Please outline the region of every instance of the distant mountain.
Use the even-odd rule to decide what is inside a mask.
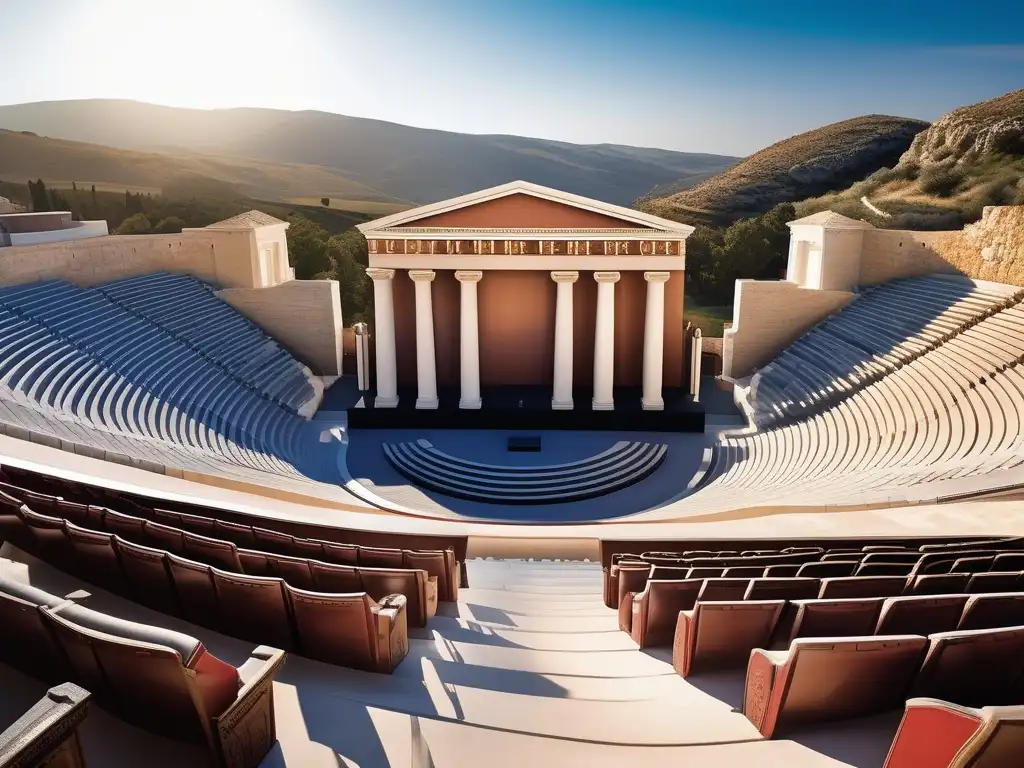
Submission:
[[[879,170],[867,179],[839,192],[809,200],[800,205],[801,212],[809,213],[828,208],[866,219],[879,226],[918,229],[955,229],[980,218],[984,207],[990,205],[1024,205],[1024,90],[1018,90],[990,100],[956,109],[938,119],[926,130],[918,134],[908,149],[892,167]]]
[[[640,207],[652,213],[692,223],[710,223],[722,225],[766,212],[779,203],[796,201],[846,187],[884,166],[893,164],[910,146],[915,137],[929,125],[925,122],[899,117],[870,115],[839,122],[778,142],[752,155],[709,179],[687,189],[665,195],[654,193],[640,203]]]
[[[475,135],[417,128],[381,121],[320,112],[259,109],[191,110],[116,100],[81,100],[0,106],[0,128],[125,149],[195,153],[221,158],[247,158],[265,163],[313,165],[329,170],[382,196],[425,204],[520,178],[613,203],[628,204],[658,185],[671,184],[684,177],[704,178],[737,162],[733,157],[604,144],[587,145],[503,135]],[[327,196],[328,190],[311,187],[298,195]]]

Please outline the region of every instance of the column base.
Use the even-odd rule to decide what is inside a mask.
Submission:
[[[599,411],[607,411],[614,410],[614,402],[612,399],[606,400],[599,400],[595,398],[592,401],[592,410]]]
[[[481,409],[482,405],[482,399],[478,397],[472,400],[460,399],[459,406],[460,409],[469,410],[474,410]]]
[[[418,398],[415,404],[415,409],[437,409],[439,405],[439,401],[437,397],[432,398]]]
[[[650,399],[642,398],[642,409],[646,411],[663,411],[665,406],[663,398],[654,399]]]
[[[399,400],[398,396],[384,397],[379,395],[375,397],[374,404],[374,408],[392,408],[397,407]]]
[[[551,406],[552,410],[574,410],[574,402],[572,398],[565,400],[559,400],[552,398]]]

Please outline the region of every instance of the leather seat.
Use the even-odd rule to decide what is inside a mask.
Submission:
[[[356,593],[364,591],[358,567],[352,566],[330,564],[311,561],[310,565],[317,591],[325,593]]]
[[[921,768],[934,766],[942,768],[1013,768],[1020,765],[1020,755],[1024,753],[1024,706],[969,708],[931,698],[916,698],[908,701],[898,732],[888,754],[884,768]]]
[[[974,595],[968,598],[959,623],[956,629],[969,630],[1016,626],[1024,626],[1024,593],[1017,592],[1013,593],[993,593]]]
[[[214,519],[213,537],[232,542],[239,548],[255,549],[256,545],[256,540],[254,535],[252,526],[218,519]]]
[[[184,556],[189,559],[232,572],[241,572],[242,568],[237,549],[233,543],[189,532],[184,532],[183,536]]]
[[[768,578],[791,577],[795,577],[800,569],[801,565],[795,564],[779,564],[765,567],[764,576]]]
[[[740,666],[746,663],[752,649],[766,646],[785,604],[785,600],[751,600],[724,602],[698,602],[692,609],[679,612],[673,643],[673,666],[681,676],[686,677],[692,673],[713,669]]]
[[[141,544],[146,542],[145,528],[147,521],[142,518],[112,510],[105,510],[102,522],[102,529],[118,536],[127,541]]]
[[[671,645],[679,612],[693,607],[705,582],[699,579],[687,580],[650,580],[642,592],[627,594],[620,605],[620,629],[627,632],[641,648]]]
[[[310,567],[310,561],[304,558],[281,555],[268,554],[266,557],[270,575],[282,579],[291,586],[308,591],[316,591],[316,585]]]
[[[1010,571],[1024,571],[1024,552],[1018,553],[1003,553],[995,556],[990,570],[1003,572]]]
[[[25,548],[30,552],[51,563],[66,563],[73,562],[73,553],[70,542],[65,531],[63,518],[54,517],[36,512],[24,505],[20,511],[20,515],[27,528],[27,536],[24,540]]]
[[[173,581],[167,566],[167,557],[164,551],[151,548],[129,542],[115,536],[115,547],[118,553],[122,569],[129,587],[129,593],[134,601],[166,614],[181,615]]]
[[[698,600],[705,601],[721,601],[742,600],[750,584],[750,578],[722,578],[707,578],[698,596]]]
[[[979,557],[966,557],[957,559],[950,568],[951,572],[962,573],[981,573],[989,571],[994,561],[994,556],[983,556]]]
[[[184,533],[181,529],[156,522],[147,521],[144,527],[144,539],[142,543],[150,547],[163,550],[179,556],[184,557],[184,545],[183,541]]]
[[[641,592],[646,585],[652,566],[646,563],[632,562],[620,562],[617,567],[613,582],[617,588],[614,598],[614,605],[610,606],[617,609],[623,596],[631,592]]]
[[[901,563],[871,562],[873,563],[862,563],[856,570],[853,575],[858,576],[908,576],[911,572],[913,568],[913,564]]]
[[[938,698],[970,706],[977,706],[1018,703],[1013,699],[1024,692],[1018,685],[1024,675],[1024,626],[976,630],[961,630],[933,634],[929,638],[929,646],[913,689],[913,695]]]
[[[5,493],[0,492],[0,541],[8,541],[20,548],[26,549],[26,542],[30,535],[21,513],[22,502],[18,499]]]
[[[859,566],[859,560],[851,560],[849,561],[841,561],[811,562],[803,564],[798,571],[797,575],[803,577],[813,577],[820,578],[852,576],[854,572]]]
[[[321,543],[324,551],[323,559],[327,562],[340,565],[358,566],[359,547],[356,545],[325,541]]]
[[[777,600],[810,599],[817,598],[820,591],[820,581],[815,578],[795,577],[791,578],[755,578],[750,580],[749,586],[742,599],[747,600]]]
[[[127,594],[129,590],[115,546],[115,536],[110,533],[90,531],[66,521],[65,529],[73,551],[76,572],[85,580],[100,587],[119,594]]]
[[[212,579],[216,589],[222,615],[222,625],[225,631],[233,636],[254,642],[270,641],[277,647],[289,650],[295,647],[288,603],[283,580],[277,578],[252,576],[227,572],[211,567]]]
[[[401,595],[388,596],[378,604],[364,592],[349,594],[333,594],[306,591],[285,585],[293,613],[299,650],[306,656],[322,661],[374,672],[391,673],[408,653],[408,644],[405,597]]]
[[[715,578],[719,578],[723,576],[725,569],[724,567],[702,566],[695,566],[690,569],[688,578],[700,579]]]
[[[395,569],[404,567],[403,551],[399,549],[395,549],[374,547],[361,547],[359,551],[359,565],[362,567],[385,568]]]
[[[211,566],[167,553],[166,558],[167,569],[171,575],[181,614],[185,620],[211,629],[219,630],[222,625],[222,616],[217,591],[214,585]]]
[[[725,578],[758,578],[764,575],[765,567],[753,566],[733,566],[726,569],[722,576]]]
[[[253,526],[253,531],[257,546],[257,549],[269,553],[289,555],[293,554],[293,536],[273,530]]]
[[[790,642],[798,638],[829,637],[842,637],[873,634],[883,603],[883,598],[858,598],[860,599],[796,600],[789,604],[795,608],[795,615],[787,636],[777,635],[773,640],[773,645],[789,646]],[[780,629],[786,628],[780,622]]]
[[[375,600],[380,601],[393,594],[403,594],[407,600],[408,621],[414,627],[425,627],[428,619],[436,614],[437,606],[437,582],[422,570],[369,568],[360,567],[358,571],[361,583],[360,591],[365,591]]]
[[[927,574],[914,577],[908,584],[906,595],[929,595],[961,593],[965,591],[970,578],[970,574],[945,573],[947,574]]]
[[[1024,581],[1020,572],[990,572],[973,574],[970,579],[966,591],[970,594],[976,594],[990,592],[997,592],[1014,591],[1024,587]]]
[[[0,578],[0,626],[4,627],[0,635],[0,662],[22,670],[32,676],[49,683],[66,680],[69,674],[68,663],[63,651],[50,632],[39,610],[43,606],[53,607],[63,603],[63,599],[28,585]]]
[[[795,639],[787,651],[769,651],[755,649],[751,654],[746,677],[743,712],[767,739],[799,724],[863,716],[882,712],[902,705],[921,660],[928,642],[923,636],[903,636],[836,638],[819,637]]]
[[[888,598],[884,602],[874,634],[879,635],[897,635],[908,634],[929,635],[933,633],[955,630],[960,622],[967,599],[967,595],[946,595],[942,596],[908,596]]]
[[[906,577],[881,576],[861,577],[854,577],[823,578],[819,597],[823,599],[829,599],[900,596],[908,584]]]

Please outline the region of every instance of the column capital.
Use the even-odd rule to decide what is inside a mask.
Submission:
[[[410,270],[408,273],[409,277],[414,281],[421,282],[419,281],[427,282],[434,281],[436,274],[434,270]]]
[[[667,282],[670,278],[670,272],[644,272],[644,279],[650,283],[662,283]]]
[[[377,268],[370,267],[366,269],[366,273],[373,281],[384,280],[392,280],[395,275],[395,269]]]
[[[594,273],[594,279],[599,283],[615,283],[619,281],[620,277],[620,272],[616,271],[602,271]]]
[[[557,283],[575,283],[578,279],[579,275],[579,271],[552,271],[550,274],[552,280]]]
[[[475,283],[480,281],[483,275],[482,271],[476,270],[457,270],[454,275],[458,281],[464,283]]]

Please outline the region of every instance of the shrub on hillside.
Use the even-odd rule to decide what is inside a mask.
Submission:
[[[151,223],[144,213],[137,213],[123,220],[114,232],[119,235],[130,235],[147,234],[151,232]]]
[[[169,216],[160,220],[153,228],[153,232],[157,234],[163,234],[180,233],[186,225],[185,221],[179,217],[175,216]]]
[[[956,168],[931,168],[920,173],[919,182],[920,189],[925,193],[935,195],[939,197],[948,197],[952,195],[965,177],[964,171]]]
[[[911,181],[917,179],[921,170],[919,163],[915,161],[900,162],[894,169],[895,178],[898,178]]]

